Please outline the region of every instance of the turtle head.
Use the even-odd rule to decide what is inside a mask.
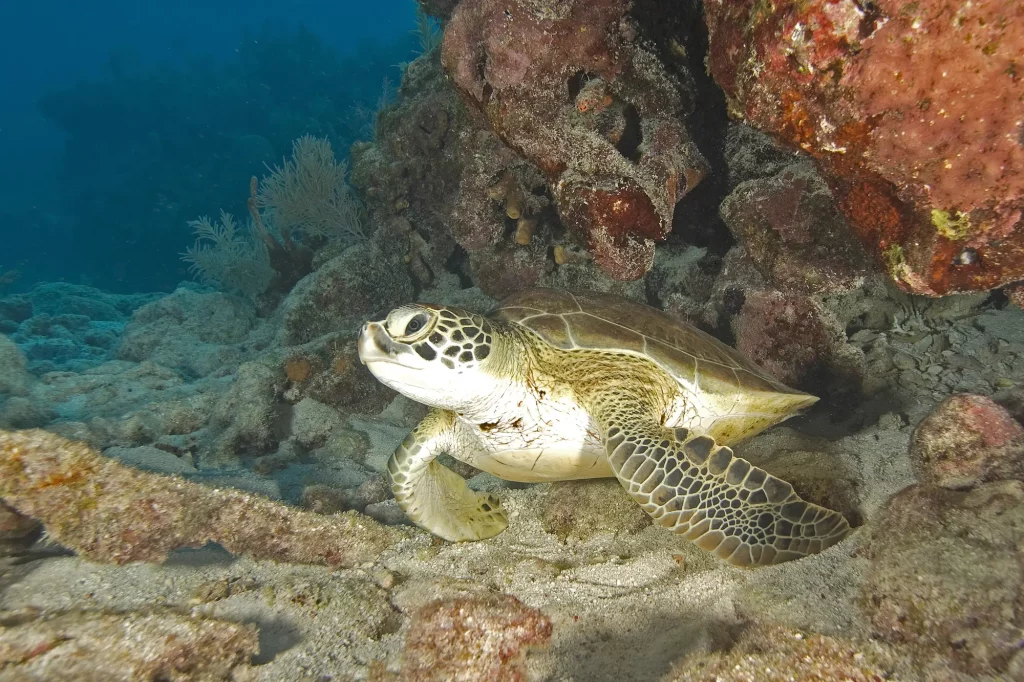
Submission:
[[[360,359],[382,383],[414,400],[436,407],[457,410],[480,399],[482,392],[490,392],[489,381],[484,381],[488,358],[492,355],[495,341],[492,325],[482,316],[457,308],[424,304],[412,304],[393,309],[384,320],[367,322],[362,328],[358,347]]]

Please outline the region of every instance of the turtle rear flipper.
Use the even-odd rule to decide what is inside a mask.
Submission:
[[[452,541],[481,540],[497,535],[507,527],[507,517],[496,496],[471,490],[462,477],[434,460],[445,449],[455,418],[449,413],[435,409],[409,434],[391,457],[387,466],[393,493],[399,506],[413,523],[446,540]]]
[[[788,483],[735,456],[730,448],[718,445],[709,436],[694,436],[685,429],[667,430],[654,421],[625,410],[615,410],[604,416],[605,445],[611,468],[622,485],[638,504],[657,522],[723,559],[740,566],[768,565],[799,558],[818,552],[842,540],[851,530],[843,514],[802,500]]]

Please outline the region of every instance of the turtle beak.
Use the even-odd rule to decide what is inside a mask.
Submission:
[[[408,346],[395,343],[385,329],[382,322],[370,322],[363,324],[358,343],[358,354],[363,365],[378,362],[396,363],[405,366],[418,369],[415,363],[411,364],[405,361],[409,355],[415,355]]]
[[[389,359],[390,354],[386,347],[390,342],[381,322],[365,322],[360,333],[358,344],[358,354],[361,362],[364,366],[373,361]]]

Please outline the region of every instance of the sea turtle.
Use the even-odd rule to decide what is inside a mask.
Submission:
[[[780,384],[735,350],[716,339],[653,308],[606,294],[537,288],[512,295],[486,316],[447,306],[411,304],[392,310],[384,320],[365,323],[359,339],[359,358],[382,383],[433,409],[399,446],[387,465],[397,504],[415,524],[449,541],[478,540],[497,535],[507,527],[507,517],[494,495],[469,489],[464,479],[435,460],[443,452],[504,479],[525,483],[615,476],[633,499],[657,522],[735,565],[769,565],[817,552],[842,540],[851,529],[842,514],[802,500],[789,484],[735,456],[728,445],[755,434],[818,400]]]

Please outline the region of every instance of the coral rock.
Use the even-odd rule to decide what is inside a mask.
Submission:
[[[288,400],[299,401],[308,397],[333,408],[362,413],[377,413],[394,398],[394,392],[376,380],[359,360],[356,342],[352,333],[326,335],[295,349],[298,354],[285,360],[283,364],[284,373],[293,384],[286,392]]]
[[[917,475],[922,482],[952,489],[970,488],[984,481],[1024,477],[1024,428],[1002,407],[986,397],[966,394],[953,396],[945,400],[917,426],[911,442],[910,455]]]
[[[470,263],[476,285],[487,295],[497,299],[501,299],[514,293],[537,285],[548,269],[543,249],[538,245],[512,249],[501,247],[470,253]]]
[[[827,386],[834,392],[833,399],[855,397],[860,391],[863,379],[863,356],[858,350],[846,344],[845,332],[832,315],[812,298],[763,289],[747,291],[740,314],[734,321],[737,348],[782,382],[797,388],[814,392],[819,386]]]
[[[609,532],[630,534],[638,532],[652,523],[650,517],[627,496],[623,495],[619,483],[613,480],[591,480],[587,481],[563,481],[553,483],[542,499],[539,506],[540,521],[544,530],[557,536],[563,541],[570,537],[576,540],[587,540],[596,534]]]
[[[505,195],[497,196],[497,184],[515,185],[518,191],[537,201],[541,198],[532,190],[544,187],[544,178],[489,130],[482,116],[466,108],[450,79],[443,73],[436,52],[413,61],[406,71],[396,103],[380,112],[374,143],[360,143],[353,147],[352,181],[364,194],[367,208],[380,234],[404,249],[404,263],[421,288],[433,286],[435,278],[460,266],[461,255],[458,246],[469,252],[490,250],[503,242],[506,229]]]
[[[458,3],[458,0],[418,0],[420,6],[428,15],[443,19],[447,19]]]
[[[714,280],[709,297],[703,312],[703,320],[706,325],[721,332],[728,332],[730,323],[740,312],[745,301],[746,292],[768,288],[764,278],[753,264],[742,245],[736,245],[728,251],[722,259],[721,266]]]
[[[229,389],[217,402],[212,412],[212,423],[219,431],[213,459],[230,461],[239,456],[250,452],[263,453],[273,450],[280,436],[278,424],[282,408],[280,398],[286,379],[280,368],[263,361],[252,361],[240,366]]]
[[[23,396],[27,394],[31,383],[31,376],[27,370],[27,363],[23,354],[16,344],[5,336],[0,334],[0,395]]]
[[[93,561],[121,564],[136,561],[163,561],[174,548],[201,546],[212,540],[234,553],[289,562],[350,566],[373,560],[400,537],[395,531],[380,526],[367,517],[352,513],[329,517],[293,509],[260,497],[233,490],[213,489],[177,478],[136,471],[98,454],[87,446],[42,431],[0,432],[0,499],[19,513],[41,520],[51,538]]]
[[[231,674],[249,670],[249,660],[259,652],[258,632],[252,626],[211,619],[191,617],[170,612],[128,615],[84,612],[74,612],[40,618],[0,618],[0,680],[74,680],[84,682],[131,682],[141,680],[165,680],[169,682],[234,679]]]
[[[293,407],[291,425],[292,436],[304,447],[308,449],[314,449],[324,445],[332,430],[341,423],[341,417],[337,411],[329,406],[307,397],[300,401]]]
[[[344,511],[350,507],[348,493],[341,489],[319,484],[305,486],[300,496],[299,504],[303,509],[320,514],[334,514]]]
[[[853,290],[863,283],[869,261],[862,246],[850,231],[845,220],[834,204],[830,190],[809,162],[788,165],[772,177],[749,180],[739,185],[721,204],[721,216],[735,238],[744,245],[747,254],[765,279],[780,290],[811,295]]]
[[[1024,278],[1024,155],[1020,107],[1024,86],[1017,63],[1024,48],[1024,5],[1014,0],[962,3],[943,0],[858,2],[851,0],[764,3],[754,0],[720,1],[704,3],[710,37],[709,70],[726,93],[732,113],[812,154],[820,163],[853,230],[906,291],[929,295],[993,288]]]
[[[28,296],[22,295],[15,295],[0,299],[0,322],[8,323],[15,327],[22,322],[32,317],[34,313],[32,300]]]
[[[889,678],[893,655],[873,643],[803,632],[778,625],[754,625],[743,633],[739,641],[726,652],[701,653],[689,656],[674,667],[673,672],[663,678],[662,682],[789,682],[794,680],[811,681],[879,682]]]
[[[171,294],[138,308],[125,328],[117,353],[118,359],[136,362],[148,360],[190,376],[206,376],[212,373],[225,373],[238,366],[246,354],[241,350],[256,325],[256,314],[243,299],[220,292],[197,292],[183,286]]]
[[[1019,605],[1024,597],[1024,557],[1018,537],[1024,520],[1024,485],[1017,481],[987,483],[968,493],[921,485],[911,486],[891,499],[883,517],[878,519],[866,549],[871,563],[863,585],[863,601],[877,636],[886,641],[907,646],[921,662],[937,658],[968,674],[1000,676],[1019,649],[1022,620]]]
[[[0,402],[0,428],[35,428],[44,426],[57,418],[57,412],[47,406],[23,397],[11,397]]]
[[[400,258],[385,244],[379,246],[373,242],[356,244],[301,280],[282,303],[284,318],[283,341],[285,345],[294,345],[308,342],[328,333],[357,329],[369,315],[387,310],[413,297],[412,283]]]
[[[1006,293],[1009,300],[1019,308],[1024,309],[1024,283],[1017,283],[1006,288]]]
[[[529,1],[465,0],[457,6],[446,28],[441,59],[468,103],[483,113],[498,136],[545,174],[565,225],[588,243],[597,264],[619,279],[637,279],[653,265],[653,243],[670,232],[675,204],[702,179],[708,167],[680,121],[690,107],[689,90],[672,77],[655,56],[634,42],[637,29],[626,15],[628,4],[615,0],[540,5]]]
[[[526,606],[513,596],[501,594],[486,594],[431,602],[419,609],[412,618],[403,652],[401,679],[419,682],[454,682],[484,680],[491,682],[516,682],[526,679],[521,660],[526,646],[548,644],[553,627],[548,618],[538,610]]]

